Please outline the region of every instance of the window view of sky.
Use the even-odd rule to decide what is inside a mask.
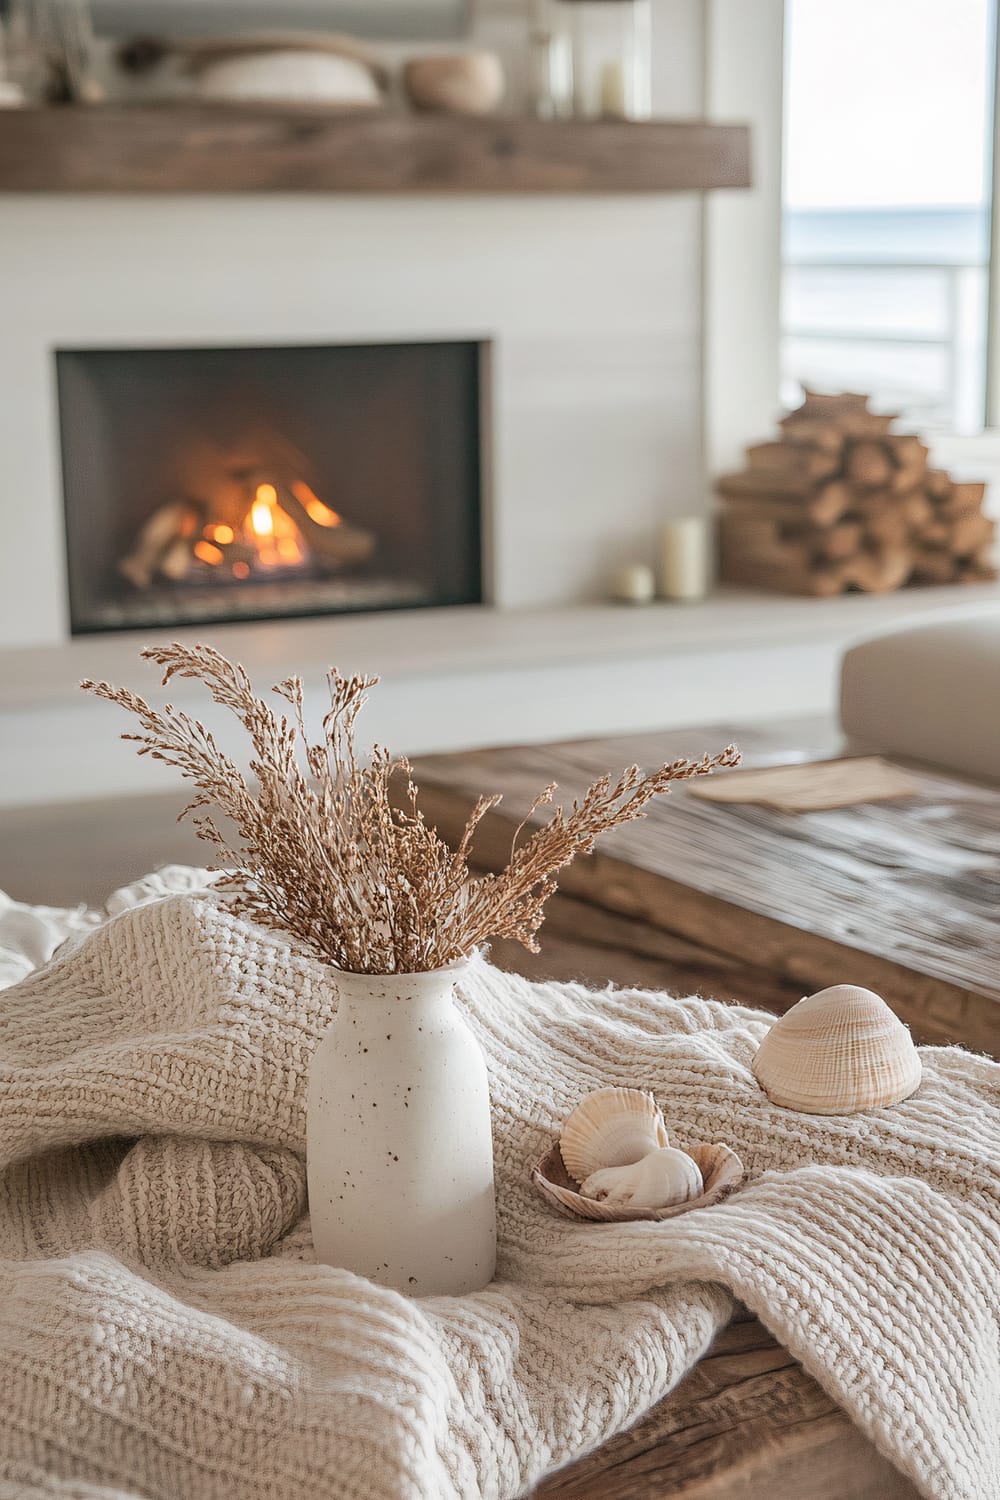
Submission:
[[[792,208],[936,206],[971,206],[983,202],[987,192],[988,159],[986,122],[992,69],[991,0],[787,0],[787,81],[785,105],[785,201]]]

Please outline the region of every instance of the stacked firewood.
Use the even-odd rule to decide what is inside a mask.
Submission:
[[[867,397],[859,394],[823,395],[807,391],[803,405],[782,418],[780,439],[749,447],[747,470],[722,478],[717,487],[726,505],[720,523],[720,570],[723,580],[782,592],[832,596],[852,588],[867,592],[887,592],[908,585],[992,580],[998,576],[990,558],[996,524],[981,513],[985,484],[954,482],[946,472],[928,466],[928,448],[916,435],[892,433],[893,416],[870,412]]]

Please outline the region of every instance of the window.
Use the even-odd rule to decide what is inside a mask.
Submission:
[[[781,315],[781,399],[794,406],[801,386],[871,392],[877,409],[899,411],[912,426],[927,432],[975,433],[987,422],[995,0],[787,0],[785,14],[785,83]]]

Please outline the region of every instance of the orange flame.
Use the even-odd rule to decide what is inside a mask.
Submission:
[[[207,541],[199,540],[192,548],[194,555],[202,561],[213,566],[222,562],[224,555],[220,548]]]
[[[253,545],[256,551],[256,566],[266,570],[294,566],[302,562],[307,554],[305,542],[297,525],[280,503],[278,490],[274,484],[264,482],[256,486],[253,500],[243,526],[244,539]]]
[[[255,499],[250,511],[250,520],[253,531],[260,537],[268,537],[274,535],[275,525],[275,517],[274,513],[277,501],[277,492],[274,485],[263,483],[258,485],[255,494]]]
[[[321,501],[304,481],[294,481],[291,486],[292,492],[302,505],[309,517],[318,525],[329,528],[335,527],[341,524],[341,516]]]

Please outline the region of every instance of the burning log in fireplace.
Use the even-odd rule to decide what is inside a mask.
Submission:
[[[352,525],[320,499],[303,479],[288,480],[273,472],[257,471],[246,474],[241,503],[235,511],[195,498],[178,498],[162,503],[142,525],[131,550],[118,564],[118,572],[140,591],[158,584],[235,584],[304,575],[332,576],[364,565],[376,550],[375,534]]]

